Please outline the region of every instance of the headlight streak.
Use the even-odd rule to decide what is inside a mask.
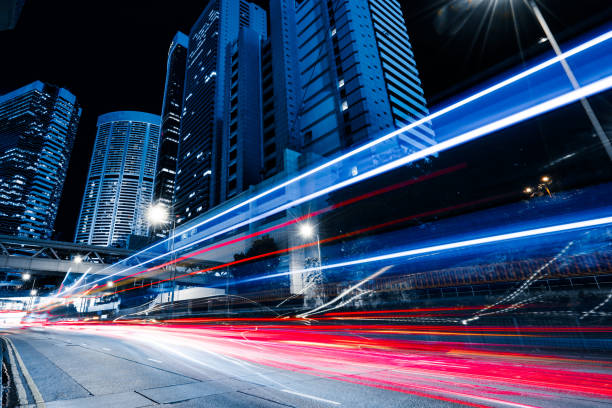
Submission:
[[[499,304],[511,301],[528,289],[531,285],[540,275],[543,271],[547,269],[568,251],[575,241],[570,241],[567,245],[552,258],[541,267],[539,268],[530,276],[516,289],[508,295],[503,297],[498,301],[489,306],[486,307],[476,313],[471,317],[462,321],[462,324],[466,325],[472,321],[478,319],[482,316],[490,314],[486,312],[492,307],[498,306]],[[492,313],[498,313],[497,311]]]
[[[612,87],[612,75],[595,82],[510,116],[435,145],[386,164],[368,172],[363,173],[353,178],[301,198],[293,202],[261,215],[265,218],[277,212],[288,208],[350,185],[356,182],[361,181],[414,161],[456,146],[498,130],[560,107]],[[448,247],[442,246],[433,247],[438,249],[421,252],[392,254],[386,255],[387,258],[375,257],[357,261],[341,263],[317,268],[311,268],[274,275],[270,275],[265,278],[284,276],[291,274],[349,266],[423,253],[453,249],[452,245],[466,246],[479,244],[477,239],[474,243],[465,240],[464,244],[455,243]],[[243,224],[252,222],[259,218],[255,218],[233,226],[227,230],[233,230]],[[514,238],[499,238],[503,235],[488,242],[494,242],[497,238],[502,240]],[[480,243],[487,243],[486,239],[482,238]],[[105,279],[116,275],[120,272],[105,277]],[[99,279],[86,285],[93,284],[101,280]],[[195,273],[191,273],[179,277],[189,276]],[[588,222],[583,226],[588,227]],[[94,286],[89,291],[98,287]],[[555,227],[551,227],[553,233]],[[168,280],[161,280],[160,283]]]
[[[328,307],[337,301],[341,299],[346,295],[362,286],[367,282],[383,274],[393,267],[392,265],[390,266],[386,266],[382,268],[374,273],[370,275],[356,284],[346,289],[336,297],[320,306],[313,309],[304,313],[297,315],[298,318],[304,318],[316,313]],[[327,311],[332,310],[342,306],[342,302],[341,304],[337,306],[330,309],[324,310]],[[357,295],[361,296],[362,294]]]
[[[416,219],[470,206],[482,203],[502,197],[497,195],[497,197],[489,198],[466,203],[459,205],[425,212],[390,221],[377,225],[361,229],[336,236],[319,240],[319,244],[326,244],[341,239],[359,235],[406,222]],[[165,279],[134,287],[116,291],[112,294],[128,291],[169,281],[173,279],[177,279],[186,277],[197,274],[209,272],[231,266],[242,264],[276,255],[280,255],[297,250],[317,246],[316,241],[276,251],[254,256],[240,260],[226,263],[212,267],[187,273],[182,275],[178,275],[171,279]],[[277,277],[277,275],[267,275],[271,277]],[[95,288],[87,290],[90,292]]]
[[[163,263],[115,280],[116,283],[141,274],[155,271],[167,266],[183,261],[198,255],[239,242],[259,236],[303,221],[346,206],[370,198],[406,187],[421,182],[445,175],[466,168],[466,164],[462,163],[457,165],[402,182],[340,202],[305,215],[251,234],[214,245],[188,254],[168,262]],[[211,236],[206,237],[193,243],[194,245],[198,243],[209,239],[222,233],[226,233],[240,226],[232,226]],[[489,199],[485,199],[466,204],[454,208],[460,208],[467,205],[471,205],[502,197],[498,196]],[[165,254],[147,261],[148,262],[167,255]],[[95,281],[87,284],[81,285],[81,287],[87,286],[97,282]],[[93,286],[90,291],[103,286]],[[425,216],[429,213],[425,213],[417,216]],[[412,216],[405,219],[418,217]]]
[[[485,406],[533,407],[543,402],[548,406],[568,403],[569,398],[577,398],[588,404],[590,397],[599,403],[612,402],[612,391],[608,386],[612,381],[612,365],[608,362],[571,358],[543,353],[537,354],[522,351],[519,345],[490,343],[484,344],[447,341],[442,338],[432,341],[405,337],[412,332],[427,336],[436,331],[442,336],[485,335],[515,337],[514,327],[417,326],[344,325],[334,326],[254,325],[237,323],[230,326],[182,324],[141,326],[121,324],[75,325],[71,324],[53,325],[49,329],[63,331],[77,329],[81,332],[120,338],[134,345],[142,341],[148,351],[170,353],[179,359],[234,376],[245,376],[245,370],[260,375],[257,365],[279,368],[323,378],[469,405]],[[576,328],[530,327],[527,331],[541,337],[557,332],[589,331]],[[307,382],[287,384],[270,379],[273,386],[307,394],[318,394],[307,388]],[[513,347],[519,352],[503,351]],[[386,337],[374,337],[378,331]],[[102,325],[106,330],[96,331]],[[223,360],[230,364],[219,365]]]
[[[228,209],[206,219],[195,225],[174,234],[156,245],[174,241],[176,237],[215,220],[307,177],[317,173],[359,153],[367,150],[385,141],[393,138],[411,129],[428,123],[433,119],[437,118],[514,83],[528,77],[572,56],[585,51],[612,38],[612,31],[607,32],[581,44],[556,57],[552,58],[451,105],[406,126],[348,152],[263,192]],[[464,135],[453,138],[391,163],[345,181],[334,187],[324,189],[321,194],[312,194],[305,198],[288,204],[266,216],[270,215],[312,199],[400,166],[437,153],[482,136],[473,133],[470,138]],[[544,109],[540,111],[531,108],[495,122],[499,127],[492,126],[488,132],[494,131],[564,105],[587,97],[610,87],[609,77],[536,106]],[[107,276],[111,277],[185,248],[181,247],[154,258],[144,263],[129,267]],[[131,256],[122,262],[136,257],[146,252],[150,247]],[[106,277],[89,283],[94,284],[108,277]],[[508,122],[507,118],[515,118]],[[248,223],[256,221],[252,219]],[[556,100],[559,104],[552,102]]]
[[[416,214],[373,226],[354,231],[337,236],[320,240],[321,244],[329,243],[337,240],[362,234],[413,220],[471,206],[488,202],[505,197],[506,195],[500,195],[498,196],[490,197],[440,209],[432,210],[422,213]],[[316,215],[354,203],[366,198],[370,198],[380,194],[388,192],[419,181],[460,169],[465,167],[464,163],[460,165],[432,173],[415,179],[400,183],[372,192],[355,197],[295,219],[289,222],[295,222],[307,218],[311,218]],[[174,279],[182,278],[195,274],[211,271],[229,266],[247,262],[300,249],[314,246],[317,242],[312,242],[306,244],[269,253],[205,269],[174,277]],[[86,296],[98,288],[106,289],[104,286],[95,286],[73,296],[78,297]],[[172,279],[166,279],[147,284],[133,287],[126,290],[138,289],[171,280]],[[132,276],[158,269],[160,267],[157,266],[130,276]],[[40,306],[37,310],[45,310],[51,305],[48,304]],[[111,294],[115,294],[125,290],[117,290]],[[261,234],[261,231],[249,235]],[[114,281],[119,282],[124,278]],[[80,282],[84,276],[77,281]]]
[[[243,283],[304,273],[320,270],[334,269],[408,257],[416,255],[435,253],[455,249],[543,235],[608,225],[612,223],[612,217],[600,218],[521,231],[450,243],[419,248],[355,260],[324,265],[319,267],[289,271],[241,280],[234,283]],[[317,242],[313,242],[248,258],[176,276],[174,280],[192,275],[211,271],[272,256],[286,253],[295,250],[315,246]],[[379,225],[321,240],[320,244],[361,233],[381,226]],[[173,280],[169,278],[112,292],[114,294],[125,292]],[[94,287],[79,296],[84,296],[93,291]],[[38,311],[47,310],[48,306],[42,306]],[[417,216],[406,217],[408,218],[419,217]]]
[[[428,253],[435,253],[455,249],[500,242],[524,238],[540,236],[554,233],[563,232],[607,225],[612,224],[612,216],[608,217],[594,219],[527,230],[462,241],[455,242],[427,247],[413,249],[356,260],[329,264],[314,268],[307,268],[299,270],[267,275],[262,277],[247,279],[241,282],[255,281],[294,274],[298,274],[320,270],[334,269],[396,259],[416,255]]]

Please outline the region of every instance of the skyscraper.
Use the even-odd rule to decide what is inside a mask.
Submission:
[[[270,0],[270,38],[264,42],[262,48],[262,106],[263,146],[262,169],[264,179],[272,176],[286,169],[285,158],[289,150],[295,153],[301,150],[298,115],[301,104],[301,93],[295,15],[295,0]]]
[[[325,156],[376,136],[404,126],[426,116],[428,112],[400,6],[398,0],[303,0],[296,8],[296,19],[302,95],[299,121],[304,152]],[[418,150],[435,143],[433,130],[425,124],[398,137],[398,143],[404,151]]]
[[[154,201],[161,203],[170,208],[173,203],[175,178],[176,172],[179,138],[182,101],[187,55],[188,37],[181,32],[177,32],[171,44],[168,55],[164,95],[162,107],[161,122],[161,132],[157,166],[155,178]]]
[[[34,238],[47,239],[51,237],[81,112],[75,96],[66,89],[53,86],[37,81],[0,97],[0,233]]]
[[[259,33],[248,28],[241,28],[237,40],[230,44],[228,48],[228,58],[226,66],[226,74],[229,79],[226,84],[227,90],[223,138],[220,153],[221,166],[215,181],[219,183],[219,201],[224,201],[247,189],[251,185],[256,185],[262,178],[262,133],[261,120],[262,116],[261,107],[261,47],[262,39]]]
[[[160,116],[152,114],[132,111],[121,111],[104,114],[98,117],[96,138],[74,242],[105,246],[124,246],[130,234],[145,235],[149,232],[146,217],[146,211],[152,200],[153,194],[153,187],[160,133]]]
[[[219,201],[219,191],[218,174],[221,166],[220,153],[223,135],[223,126],[226,91],[225,65],[229,45],[237,39],[239,27],[249,28],[266,36],[266,12],[259,7],[244,0],[211,0],[190,31],[182,113],[175,191],[175,213],[178,217],[176,222],[181,223],[202,213]]]

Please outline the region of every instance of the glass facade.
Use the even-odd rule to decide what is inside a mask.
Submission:
[[[260,34],[253,30],[241,27],[238,40],[230,46],[230,53],[226,68],[228,77],[227,88],[228,96],[225,110],[224,133],[222,149],[220,180],[220,198],[223,202],[262,180],[262,153],[268,146],[262,150],[261,103],[260,69],[261,65],[261,39]]]
[[[152,200],[160,132],[160,117],[149,113],[129,111],[118,111],[99,116],[97,124],[97,133],[75,238],[75,242],[103,246],[124,246],[129,234],[144,235],[148,234],[148,225],[146,219],[146,211]]]
[[[174,200],[174,189],[177,161],[180,126],[180,122],[187,54],[188,37],[181,32],[177,32],[171,44],[168,56],[163,104],[162,103],[161,130],[158,162],[155,178],[154,201],[164,204],[168,208],[172,207]],[[164,234],[169,231],[160,230]]]
[[[0,233],[25,237],[43,239],[51,238],[55,220],[81,112],[75,96],[65,89],[53,86],[37,81],[0,97]]]
[[[250,28],[259,33],[266,34],[266,12],[253,4],[242,0],[237,8],[236,2],[224,0],[215,0],[210,2],[190,31],[181,122],[181,126],[175,190],[175,213],[177,217],[177,223],[181,223],[206,211],[219,200],[219,175],[221,164],[220,156],[223,134],[223,126],[226,92],[225,63],[229,45],[237,39],[240,26]]]
[[[400,6],[398,0],[340,1],[325,1],[305,0],[297,6],[297,32],[302,93],[302,105],[300,123],[304,151],[318,156],[331,154],[386,132],[400,128],[425,116],[428,112]],[[413,151],[434,144],[434,133],[430,126],[425,125],[411,130],[397,140],[405,151]]]

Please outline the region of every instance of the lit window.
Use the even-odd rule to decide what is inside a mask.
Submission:
[[[348,103],[347,101],[343,101],[342,104],[343,105],[341,107],[342,111],[346,111],[348,108]]]
[[[344,86],[345,84],[345,83],[344,79],[340,79],[338,83],[338,87],[340,88]]]
[[[331,35],[334,36],[335,36],[337,31],[336,32],[336,28],[333,28],[331,32]]]

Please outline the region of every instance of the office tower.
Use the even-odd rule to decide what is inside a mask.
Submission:
[[[161,131],[157,167],[155,177],[154,202],[161,203],[170,209],[173,203],[175,176],[176,172],[180,126],[180,121],[187,54],[188,37],[181,32],[177,32],[172,41],[168,54],[165,85],[161,118]],[[166,233],[167,226],[162,226],[159,232]]]
[[[146,211],[152,200],[153,194],[153,187],[160,133],[160,116],[152,114],[132,111],[121,111],[104,114],[98,117],[96,138],[74,242],[105,246],[124,246],[129,234],[144,235],[148,234],[148,224],[146,218]]]
[[[305,0],[297,5],[296,19],[302,94],[302,102],[299,117],[303,152],[324,156],[335,153],[345,148],[404,126],[426,116],[428,112],[400,6],[397,0]],[[397,139],[403,151],[415,151],[434,144],[434,133],[428,124],[408,131]]]
[[[0,233],[32,238],[47,239],[51,238],[55,220],[81,112],[75,96],[65,89],[37,81],[0,97]]]
[[[225,71],[228,46],[237,40],[240,27],[249,28],[265,36],[266,32],[266,11],[244,0],[211,0],[190,31],[182,113],[175,191],[175,213],[179,224],[202,213],[219,201],[220,188],[219,177],[223,131],[224,109],[227,97]]]
[[[240,28],[238,39],[229,45],[228,60],[226,68],[227,80],[227,94],[225,111],[224,132],[221,148],[221,170],[218,175],[220,201],[226,200],[245,190],[251,185],[257,184],[262,178],[262,147],[261,108],[261,46],[262,40],[259,33],[247,28]]]
[[[263,137],[262,167],[263,178],[267,178],[287,169],[286,157],[288,153],[299,151],[301,147],[298,116],[301,103],[300,75],[298,57],[294,0],[270,0],[270,37],[262,44],[262,115]]]

